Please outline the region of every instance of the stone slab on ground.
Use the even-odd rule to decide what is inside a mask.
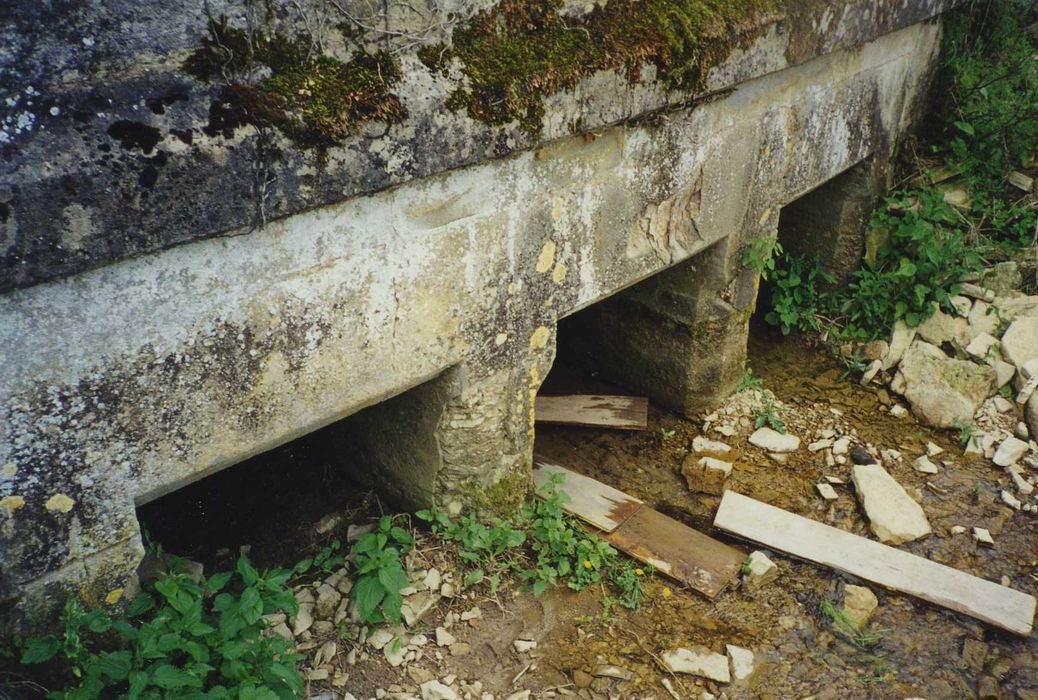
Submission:
[[[928,343],[917,341],[909,348],[899,367],[899,373],[904,379],[903,394],[910,404],[913,412],[921,421],[934,427],[951,428],[963,423],[970,423],[982,402],[995,392],[996,380],[995,370],[989,366],[947,357],[941,349]]]
[[[898,544],[925,537],[931,533],[931,527],[921,506],[912,499],[904,489],[880,464],[871,465],[855,465],[852,470],[852,478],[859,501],[869,520],[873,533],[884,543]]]
[[[704,646],[694,646],[690,648],[679,647],[673,650],[662,652],[661,658],[664,665],[670,672],[693,675],[728,684],[731,680],[728,656],[714,652]]]
[[[1038,317],[1020,317],[1013,321],[1002,336],[1001,343],[1002,352],[1006,360],[1021,369],[1027,361],[1038,358]]]
[[[726,650],[731,660],[732,673],[736,680],[744,680],[752,675],[755,667],[755,656],[752,650],[730,644],[726,644]]]
[[[796,451],[799,447],[800,443],[800,439],[796,436],[780,433],[768,427],[761,427],[754,432],[749,438],[749,442],[755,446],[773,453],[787,453]]]

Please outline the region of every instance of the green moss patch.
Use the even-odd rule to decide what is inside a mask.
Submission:
[[[211,113],[210,134],[247,124],[278,128],[300,145],[324,147],[340,142],[353,133],[361,123],[369,121],[396,123],[405,117],[405,110],[392,89],[402,76],[396,58],[383,51],[370,54],[358,50],[347,63],[320,53],[308,39],[260,32],[249,33],[228,26],[226,18],[210,21],[210,33],[184,63],[185,70],[202,80],[225,82],[220,98],[225,102]],[[252,83],[249,77],[266,67],[267,77]]]
[[[454,29],[451,48],[430,45],[419,55],[430,68],[445,70],[453,58],[460,62],[468,84],[453,91],[448,100],[448,107],[466,110],[472,118],[498,125],[517,120],[527,132],[539,132],[544,114],[543,96],[572,87],[582,78],[604,69],[622,69],[634,83],[643,64],[655,65],[658,77],[669,89],[692,90],[703,87],[706,69],[720,53],[725,55],[740,38],[740,27],[753,26],[749,21],[777,5],[779,0],[612,0],[579,19],[561,16],[562,0],[506,0],[476,15],[467,25]]]

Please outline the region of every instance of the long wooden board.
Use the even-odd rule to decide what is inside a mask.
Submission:
[[[636,512],[643,505],[642,501],[614,488],[595,480],[546,461],[542,458],[536,456],[534,460],[533,479],[538,492],[547,483],[553,474],[560,474],[565,478],[558,489],[568,494],[569,500],[564,506],[565,511],[587,522],[596,528],[608,533],[613,531]]]
[[[535,404],[536,422],[591,427],[601,427],[628,430],[647,430],[648,399],[644,397],[589,395],[569,395],[567,396],[537,396]]]
[[[610,544],[638,560],[651,565],[659,572],[687,585],[711,599],[715,598],[737,577],[747,554],[712,538],[646,506],[641,508],[617,529],[604,537]]]
[[[1031,634],[1036,605],[1034,597],[912,554],[794,514],[728,490],[724,495],[714,521],[715,527],[735,535],[812,562],[826,566],[965,614],[1019,635]]]
[[[642,501],[596,480],[535,457],[534,480],[538,488],[547,483],[552,474],[561,474],[564,478],[558,489],[571,497],[563,509],[600,530],[600,536],[634,558],[651,565],[660,572],[713,599],[735,579],[745,558],[745,554],[644,505]]]

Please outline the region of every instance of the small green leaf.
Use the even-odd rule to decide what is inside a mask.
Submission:
[[[21,659],[21,664],[32,664],[43,663],[52,659],[60,648],[60,642],[54,635],[48,635],[44,637],[30,640],[23,652]]]
[[[253,585],[259,580],[259,575],[245,554],[241,554],[236,567],[244,582],[248,587]]]

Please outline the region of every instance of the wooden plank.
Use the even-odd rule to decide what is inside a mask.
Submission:
[[[1031,634],[1036,605],[1035,597],[909,553],[788,512],[728,490],[724,495],[714,521],[717,528],[805,560],[829,567],[968,615],[1019,635]]]
[[[738,575],[747,554],[706,535],[646,506],[641,508],[613,532],[605,536],[606,540],[616,548],[643,562],[651,565],[659,572],[670,577],[712,599],[724,590]]]
[[[535,404],[536,422],[591,427],[600,427],[630,430],[647,430],[648,399],[643,397],[590,395],[569,395],[567,396],[537,396]]]
[[[557,489],[569,495],[569,501],[564,506],[565,511],[587,522],[596,528],[605,532],[612,532],[638,510],[644,502],[598,481],[545,461],[539,457],[534,458],[533,478],[538,491],[546,484],[552,474],[563,474],[564,480]]]

